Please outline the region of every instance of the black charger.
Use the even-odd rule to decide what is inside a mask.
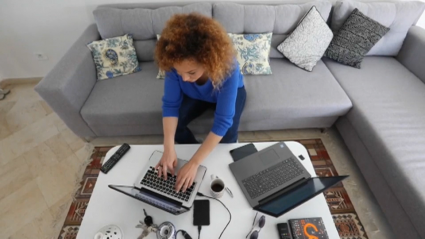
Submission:
[[[200,239],[200,235],[202,227],[202,226],[206,226],[210,225],[210,201],[208,200],[195,200],[194,203],[194,215],[193,224],[194,226],[198,226],[198,239]]]

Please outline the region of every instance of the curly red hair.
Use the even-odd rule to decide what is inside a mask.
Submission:
[[[219,86],[232,71],[234,64],[235,51],[232,43],[225,30],[220,23],[213,19],[196,13],[188,14],[176,14],[168,20],[159,40],[156,45],[155,52],[155,59],[160,69],[170,71],[175,63],[179,63],[186,59],[194,60],[203,65],[214,86]]]

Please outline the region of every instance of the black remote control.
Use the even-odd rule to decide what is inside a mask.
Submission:
[[[106,163],[104,163],[100,170],[102,172],[106,174],[111,170],[114,166],[126,153],[131,147],[126,143],[124,143],[110,158]]]
[[[278,232],[280,239],[292,239],[292,237],[287,223],[279,223],[278,225],[277,223]]]

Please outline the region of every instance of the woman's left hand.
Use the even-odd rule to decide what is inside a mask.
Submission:
[[[181,189],[183,193],[184,192],[192,185],[196,176],[199,165],[192,160],[187,163],[178,171],[177,176],[176,187],[175,189],[177,193]]]

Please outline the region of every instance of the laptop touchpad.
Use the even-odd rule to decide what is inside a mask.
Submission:
[[[275,151],[275,150],[272,149],[267,151],[263,153],[262,153],[259,155],[260,159],[265,166],[269,165],[276,162],[279,158],[279,157]]]

